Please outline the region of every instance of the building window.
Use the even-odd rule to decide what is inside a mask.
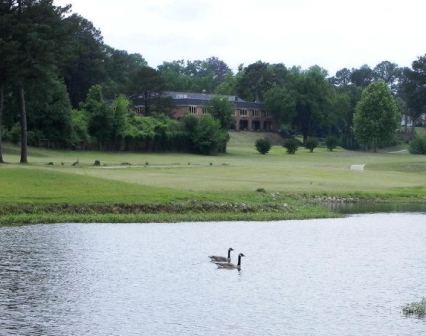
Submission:
[[[256,110],[252,110],[252,116],[255,117],[260,117],[260,111]]]
[[[248,116],[248,111],[246,110],[241,109],[239,112],[239,115],[242,116]]]
[[[209,113],[208,112],[208,108],[207,107],[203,107],[202,109],[202,113],[205,114]]]
[[[195,106],[189,106],[188,109],[189,109],[189,113],[192,114],[197,114],[197,107]]]

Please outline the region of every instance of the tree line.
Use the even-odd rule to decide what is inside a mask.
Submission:
[[[177,121],[170,118],[171,102],[160,95],[165,90],[215,93],[219,95],[236,95],[249,101],[263,101],[267,110],[272,114],[283,135],[301,134],[306,142],[307,137],[334,135],[340,138],[343,146],[356,149],[363,142],[362,137],[357,137],[354,116],[364,90],[373,83],[384,83],[397,104],[397,108],[415,124],[426,110],[426,54],[414,61],[411,68],[403,68],[385,60],[372,69],[367,65],[354,69],[344,68],[331,77],[319,66],[304,69],[259,61],[246,66],[240,65],[235,74],[223,60],[213,57],[204,60],[164,62],[156,68],[149,67],[142,55],[115,49],[105,44],[101,33],[89,20],[71,11],[71,6],[55,6],[52,0],[0,0],[0,162],[2,162],[1,139],[21,143],[21,163],[27,163],[27,144],[38,146],[47,144],[57,148],[91,148],[125,150],[190,150],[198,152],[223,151],[227,144],[224,132],[230,124],[229,106],[219,100],[213,101],[209,110],[213,117],[204,117],[202,121]],[[204,130],[213,144],[209,150],[197,148],[196,142],[203,140],[193,132]],[[144,117],[137,115],[131,109],[137,97],[143,97]],[[392,139],[376,140],[376,145],[386,144]],[[180,132],[181,141],[171,140]]]

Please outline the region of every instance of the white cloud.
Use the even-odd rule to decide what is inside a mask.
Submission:
[[[356,67],[366,63],[372,66],[383,60],[389,60],[405,66],[410,64],[416,57],[426,53],[426,48],[423,43],[426,30],[423,18],[426,8],[425,0],[322,0],[181,0],[123,0],[119,1],[105,0],[56,0],[56,4],[72,3],[74,11],[91,20],[103,33],[106,43],[116,48],[141,53],[153,67],[165,60],[184,59],[203,59],[213,55],[221,58],[235,70],[240,63],[248,64],[260,59],[269,62],[282,62],[289,66],[293,65],[310,66],[318,63],[332,73],[343,67]]]

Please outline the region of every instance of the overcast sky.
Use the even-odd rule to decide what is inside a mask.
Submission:
[[[55,0],[56,5],[72,4],[73,10],[93,22],[102,32],[106,43],[112,47],[142,54],[151,66],[156,66],[165,61],[184,59],[204,59],[211,56],[216,56],[222,59],[235,71],[240,63],[247,65],[258,60],[273,63],[282,62],[288,66],[299,65],[305,68],[318,63],[332,74],[343,67],[358,67],[364,64],[375,65],[381,61],[388,60],[408,67],[415,58],[426,53],[426,0],[216,0]]]

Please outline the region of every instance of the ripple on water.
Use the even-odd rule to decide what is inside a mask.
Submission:
[[[426,332],[426,321],[401,316],[401,306],[426,296],[426,214],[377,214],[356,216],[340,219],[253,223],[119,224],[74,224],[0,228],[0,335],[237,335],[418,335]],[[241,271],[218,270],[206,257],[211,254],[224,254],[230,245],[235,249],[234,258],[240,251],[245,254]]]

